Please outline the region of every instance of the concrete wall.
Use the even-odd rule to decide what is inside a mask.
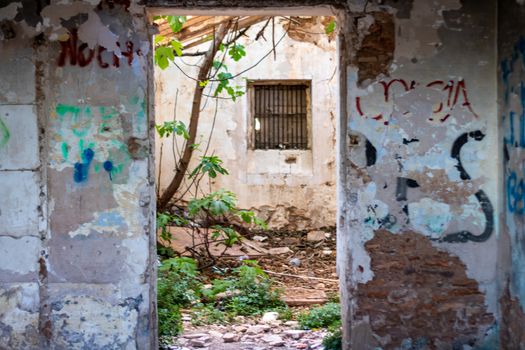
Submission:
[[[505,276],[503,287],[505,292],[501,300],[502,314],[503,314],[501,343],[509,349],[518,348],[525,348],[525,333],[522,328],[525,321],[525,251],[524,184],[525,134],[525,29],[522,22],[525,17],[525,6],[517,1],[504,1],[499,4],[498,14],[499,18],[498,53],[499,113],[501,121],[501,129],[500,142],[503,148],[503,177],[504,181],[503,216],[501,266]]]
[[[338,267],[342,285],[345,349],[405,349],[517,349],[523,346],[523,253],[521,132],[523,61],[522,1],[504,0],[497,10],[495,1],[442,0],[434,1],[384,1],[381,7],[364,1],[333,1],[340,13],[341,84],[338,155],[339,172]],[[0,175],[4,181],[0,199],[0,348],[128,348],[155,348],[153,249],[152,195],[153,173],[147,107],[147,41],[143,7],[112,0],[93,13],[94,4],[85,2],[37,7],[33,2],[0,8],[2,47],[0,93]],[[194,6],[219,12],[237,5],[253,10],[325,3],[321,1],[156,1],[151,6],[173,6],[179,10]],[[63,46],[55,41],[64,35],[63,27],[78,28],[79,39],[95,48],[98,43],[108,49],[91,52],[86,46]],[[117,40],[125,51],[115,64],[111,51],[118,52]],[[75,51],[77,62],[69,60]]]
[[[14,3],[0,10],[0,18],[4,21],[0,60],[0,175],[2,182],[0,190],[0,349],[142,349],[155,347],[155,256],[150,248],[155,240],[153,221],[154,198],[148,115],[148,76],[149,42],[142,10],[134,4],[103,3],[99,5],[84,3],[42,5],[40,15],[29,4]]]
[[[346,80],[348,94],[346,131],[341,140],[342,186],[338,257],[341,277],[347,283],[343,289],[346,319],[349,331],[346,335],[355,349],[435,348],[439,349],[464,348],[463,346],[497,348],[500,286],[498,270],[498,239],[500,232],[500,168],[495,165],[502,162],[498,137],[496,66],[496,3],[492,1],[414,1],[399,3],[386,1],[383,8],[369,7],[368,14],[350,18],[356,25],[357,33],[350,33],[351,54]]]
[[[204,102],[198,130],[200,149],[193,157],[189,168],[194,169],[207,146],[208,139],[213,126],[213,131],[207,154],[217,154],[224,162],[223,166],[230,172],[228,176],[218,176],[209,186],[205,178],[200,184],[201,188],[214,191],[223,188],[230,190],[237,194],[239,208],[256,210],[262,218],[268,221],[270,227],[280,229],[308,229],[335,226],[336,216],[335,136],[337,89],[337,60],[335,39],[325,35],[321,17],[304,29],[320,35],[300,35],[293,25],[288,36],[282,25],[287,23],[284,19],[276,17],[275,39],[278,43],[275,58],[267,53],[271,50],[271,24],[267,27],[265,37],[255,41],[256,34],[266,25],[264,21],[252,27],[240,41],[246,48],[247,56],[237,62],[227,58],[224,62],[231,74],[236,75],[246,71],[231,83],[247,91],[247,80],[306,80],[311,83],[309,107],[310,111],[309,130],[310,150],[254,150],[249,146],[251,123],[249,93],[234,101],[208,99]],[[188,123],[193,95],[195,82],[186,76],[172,64],[167,70],[156,69],[156,123],[161,124],[174,118]],[[156,139],[157,172],[161,173],[159,187],[162,192],[172,178],[175,165],[172,149],[172,138]],[[198,69],[192,64],[197,64],[200,58],[185,57],[176,61],[189,77],[197,77]],[[205,93],[212,96],[217,86],[210,84]],[[266,58],[253,69],[249,68],[266,54]],[[187,51],[205,50],[208,45],[202,45]],[[186,185],[179,192],[186,192]],[[191,195],[187,194],[185,199],[190,199]],[[159,153],[162,146],[162,159]]]

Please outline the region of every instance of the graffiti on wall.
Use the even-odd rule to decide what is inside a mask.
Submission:
[[[8,144],[10,138],[10,134],[9,130],[6,125],[2,120],[0,117],[0,149],[7,145],[7,142]]]
[[[485,225],[483,231],[478,233],[474,233],[467,230],[463,230],[442,235],[440,234],[442,229],[443,224],[438,221],[449,219],[447,218],[438,218],[437,222],[433,230],[438,236],[429,238],[436,241],[454,243],[462,243],[470,241],[475,242],[484,242],[490,238],[494,230],[494,210],[490,200],[484,191],[480,189],[474,195],[479,204],[485,219]],[[461,159],[461,150],[466,143],[472,140],[476,141],[480,141],[484,139],[485,135],[482,131],[478,130],[461,134],[454,142],[451,148],[450,157],[456,161],[456,167],[460,175],[460,179],[466,181],[472,178],[465,169]],[[409,207],[410,203],[408,194],[411,189],[419,188],[420,184],[414,179],[406,177],[397,177],[396,180],[395,200],[401,204],[405,224],[410,224],[410,216]],[[391,213],[387,213],[382,217],[378,218],[377,215],[378,208],[370,206],[368,212],[374,212],[365,221],[366,224],[375,218],[374,223],[381,228],[390,229],[398,222],[398,218]],[[437,212],[440,203],[436,202],[432,202],[433,210]],[[375,148],[368,139],[366,149],[373,147],[375,155]],[[375,165],[375,161],[372,163],[367,162],[367,166]]]
[[[501,75],[504,91],[504,106],[503,123],[505,131],[504,142],[504,149],[506,201],[507,210],[512,214],[521,216],[525,214],[525,168],[523,164],[524,157],[520,155],[522,149],[525,149],[525,82],[519,79],[513,82],[511,78],[513,74],[520,75],[520,66],[525,72],[525,38],[521,37],[513,48],[513,52],[510,58],[506,58],[501,61]]]
[[[119,68],[123,61],[125,63],[129,66],[131,66],[136,55],[141,56],[142,54],[141,49],[134,49],[134,43],[130,41],[126,41],[124,45],[118,42],[115,44],[121,49],[121,58],[117,54],[108,52],[106,48],[98,45],[93,49],[89,48],[87,44],[79,42],[77,30],[73,29],[70,34],[68,40],[60,42],[61,48],[58,58],[57,63],[59,67],[63,67],[68,63],[72,66],[86,67],[95,60],[100,68],[106,69],[104,68],[112,67]]]
[[[477,114],[474,110],[470,101],[465,80],[435,80],[425,84],[422,84],[413,80],[409,81],[398,78],[379,82],[380,90],[382,93],[382,99],[385,104],[392,103],[397,95],[413,91],[424,89],[433,89],[440,92],[438,100],[435,104],[431,114],[427,119],[430,121],[446,122],[457,108],[464,108],[471,114],[473,118],[478,118]],[[366,103],[359,96],[355,98],[355,107],[357,112],[361,117],[368,118],[381,122],[388,126],[388,117],[381,113],[370,113]],[[403,115],[407,115],[411,112],[407,110],[399,112]]]
[[[56,106],[57,125],[55,138],[59,141],[61,162],[74,166],[73,179],[75,183],[82,183],[89,180],[90,173],[106,172],[110,181],[120,180],[126,169],[131,164],[131,157],[126,140],[124,140],[126,122],[115,107],[104,106],[72,105],[60,104]]]

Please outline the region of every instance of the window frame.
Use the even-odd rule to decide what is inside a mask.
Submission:
[[[254,151],[293,151],[298,152],[311,151],[312,147],[312,105],[311,107],[312,95],[311,80],[303,79],[251,79],[247,81],[247,94],[248,112],[247,125],[248,149]],[[278,86],[281,85],[288,86],[297,85],[301,85],[305,86],[305,93],[306,97],[305,101],[306,107],[306,133],[307,144],[306,148],[281,149],[277,148],[270,148],[266,149],[260,148],[255,148],[255,131],[254,127],[255,109],[255,86]]]

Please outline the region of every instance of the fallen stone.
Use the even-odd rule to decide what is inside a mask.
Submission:
[[[278,312],[265,312],[260,321],[262,323],[269,323],[273,322],[277,320],[279,316]]]
[[[286,321],[284,324],[284,325],[289,327],[294,328],[298,327],[299,323],[300,322],[296,321],[290,320],[291,321]]]
[[[294,258],[289,261],[289,263],[290,265],[298,267],[301,265],[301,260],[298,258]]]
[[[307,331],[301,330],[287,330],[283,332],[285,333],[284,334],[289,337],[296,340],[300,339],[306,332]]]
[[[200,348],[204,348],[208,346],[210,342],[210,338],[208,337],[206,337],[204,338],[191,339],[190,341],[190,345],[194,347]]]
[[[209,335],[215,338],[222,338],[223,336],[223,334],[221,332],[213,330],[208,331]]]
[[[290,253],[293,251],[288,247],[277,247],[275,248],[270,248],[268,251],[269,254],[272,255],[277,255]]]
[[[247,334],[251,334],[251,335],[264,333],[270,329],[270,326],[266,325],[256,325],[248,328],[246,331]]]
[[[238,341],[238,336],[234,333],[227,333],[223,335],[222,338],[225,344],[226,343],[230,343]]]
[[[280,336],[272,334],[271,334],[263,337],[262,340],[267,343],[271,346],[275,347],[282,346],[286,343],[285,342]]]
[[[247,328],[248,327],[244,326],[240,325],[241,326],[235,326],[234,325],[233,330],[238,333],[242,333],[246,332]]]
[[[325,232],[316,230],[318,231],[311,231],[307,233],[307,241],[312,242],[317,242],[322,241],[326,238],[325,233]]]
[[[322,254],[326,256],[330,255],[332,254],[332,250],[326,249],[322,251]]]
[[[183,338],[190,339],[194,339],[199,338],[208,337],[208,335],[204,333],[195,333],[191,334],[186,334],[182,335]]]

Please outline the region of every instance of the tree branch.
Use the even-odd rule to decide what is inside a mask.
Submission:
[[[201,86],[201,82],[206,81],[213,65],[214,58],[231,25],[231,20],[221,24],[218,28],[211,46],[205,56],[204,61],[199,71],[198,77],[195,86],[195,91],[192,104],[189,127],[189,136],[182,156],[177,167],[178,170],[170,183],[162,195],[158,203],[158,208],[161,212],[165,210],[168,204],[181,185],[188,168],[193,152],[192,146],[195,142],[198,126],[200,114],[200,107],[205,86]]]

